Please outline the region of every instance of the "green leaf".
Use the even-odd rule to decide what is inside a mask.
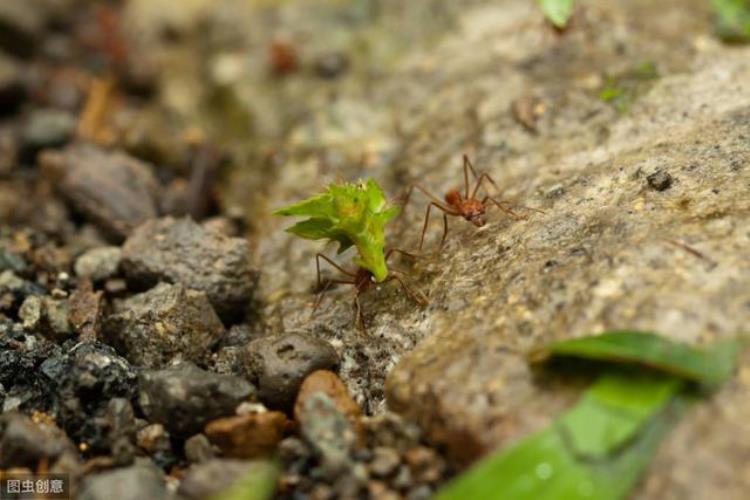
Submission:
[[[286,229],[290,232],[303,238],[315,240],[325,239],[339,243],[339,253],[353,245],[357,248],[359,256],[355,261],[357,265],[370,271],[377,281],[382,281],[389,275],[384,256],[385,238],[385,225],[399,213],[398,207],[390,207],[382,190],[374,180],[370,179],[355,184],[349,183],[330,185],[324,193],[276,211],[273,215],[292,216],[306,216],[310,218]]]
[[[539,5],[547,19],[559,28],[563,28],[566,26],[573,11],[575,0],[538,0]]]
[[[436,498],[443,500],[460,500],[472,498],[487,500],[551,500],[566,499],[611,500],[623,498],[635,484],[650,461],[661,439],[670,428],[682,403],[674,397],[681,384],[668,377],[633,377],[614,375],[605,375],[587,391],[576,407],[546,429],[484,459],[440,491]]]
[[[750,42],[750,0],[713,0],[713,7],[715,15],[715,30],[720,39],[726,42],[743,43]]]
[[[614,331],[592,336],[563,341],[547,346],[530,354],[530,360],[536,363],[559,357],[575,358],[641,365],[671,374],[690,381],[708,384],[719,384],[731,376],[740,346],[736,340],[717,342],[708,349],[700,349],[676,342],[652,333],[633,331]]]
[[[267,500],[273,497],[276,490],[276,485],[280,469],[277,463],[267,461],[255,461],[250,464],[250,470],[242,477],[233,483],[226,489],[212,497],[211,500]]]

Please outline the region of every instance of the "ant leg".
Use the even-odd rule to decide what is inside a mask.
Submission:
[[[391,256],[395,253],[396,253],[416,259],[421,257],[421,255],[410,252],[397,248],[391,248],[386,252],[385,257],[385,261],[387,262]]]
[[[397,275],[406,275],[402,272],[397,270],[392,270],[392,274],[386,279],[386,282],[394,280],[398,282],[404,291],[410,299],[421,306],[425,306],[429,304],[429,301],[425,295],[421,292],[416,292],[404,282],[404,280]]]
[[[343,274],[353,278],[357,277],[355,273],[347,271],[337,264],[331,259],[325,255],[321,253],[317,253],[316,256],[317,283],[317,288],[320,289],[321,285],[320,258],[322,258],[329,264],[335,268]]]
[[[420,184],[415,183],[410,185],[405,196],[403,205],[406,206],[406,205],[410,199],[411,195],[415,189],[419,191],[427,197],[433,202],[438,205],[444,210],[450,210],[450,207],[446,206],[440,198],[430,192]]]
[[[356,310],[355,315],[355,322],[362,333],[367,334],[367,330],[365,325],[364,316],[358,294],[355,294],[354,302]]]
[[[344,280],[326,280],[326,283],[322,290],[317,293],[317,296],[310,314],[310,320],[314,317],[317,310],[322,302],[325,292],[329,290],[333,284],[349,284],[353,285],[356,283],[354,281]]]
[[[469,199],[469,178],[468,169],[470,168],[476,178],[476,173],[474,170],[473,166],[470,161],[467,154],[464,154],[463,157],[464,182],[464,199]]]
[[[447,213],[443,213],[443,224],[444,228],[443,233],[440,244],[440,251],[443,248],[448,234],[448,220]]]

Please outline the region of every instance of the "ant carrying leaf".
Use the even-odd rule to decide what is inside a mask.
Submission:
[[[417,294],[402,280],[403,272],[388,269],[387,260],[395,253],[414,255],[398,249],[385,250],[385,225],[399,214],[399,207],[389,206],[382,190],[373,179],[365,181],[330,185],[324,193],[273,212],[274,215],[289,216],[305,216],[309,218],[289,227],[287,231],[303,238],[314,240],[325,239],[339,244],[338,255],[354,246],[359,254],[353,260],[358,269],[347,271],[322,253],[316,254],[317,284],[321,294],[332,284],[349,284],[354,286],[357,324],[365,331],[364,320],[359,297],[374,284],[397,281],[412,300],[423,305],[428,301],[422,294]],[[327,280],[324,287],[320,273],[320,258],[345,275],[344,279]],[[313,312],[317,309],[321,298],[316,301]]]
[[[427,207],[422,231],[420,239],[419,250],[421,252],[424,242],[425,235],[429,222],[432,208],[435,207],[443,212],[443,233],[440,244],[440,249],[444,245],[448,231],[448,216],[461,217],[479,227],[486,225],[486,210],[493,205],[518,220],[524,218],[509,208],[510,202],[498,200],[490,195],[486,195],[480,200],[477,196],[485,181],[489,182],[496,190],[501,191],[496,183],[487,173],[483,172],[478,174],[466,154],[463,155],[464,189],[463,195],[457,188],[447,192],[443,201],[418,183],[413,184],[409,187],[405,196],[403,205],[407,206],[412,193],[415,189],[421,192],[431,200]],[[469,171],[476,180],[473,189],[470,185]],[[543,214],[541,210],[523,207],[529,209]]]

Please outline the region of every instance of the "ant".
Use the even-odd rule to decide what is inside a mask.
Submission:
[[[486,214],[490,202],[498,208],[517,220],[524,218],[509,208],[510,202],[498,200],[488,194],[481,199],[477,198],[477,194],[484,181],[489,182],[497,191],[501,191],[494,180],[485,172],[478,174],[468,157],[465,153],[463,157],[464,189],[463,195],[458,189],[452,189],[445,194],[444,201],[430,192],[418,183],[413,184],[409,187],[405,196],[403,205],[407,206],[412,193],[415,189],[421,192],[431,200],[427,208],[420,239],[419,252],[421,252],[430,218],[432,206],[443,212],[443,233],[440,244],[440,249],[444,245],[448,232],[448,216],[461,217],[478,227],[482,227],[487,223]],[[469,171],[476,180],[473,189],[470,188]],[[541,213],[544,211],[527,207],[523,208]]]
[[[360,266],[354,271],[349,271],[340,266],[327,256],[321,253],[316,253],[317,284],[318,296],[313,306],[311,318],[315,313],[323,299],[323,293],[333,285],[341,284],[352,285],[354,290],[355,321],[363,333],[367,332],[360,300],[361,295],[371,289],[376,283],[374,276],[370,271]],[[425,306],[430,302],[422,292],[416,292],[405,283],[402,277],[405,273],[391,268],[387,277],[380,283],[386,283],[390,281],[397,281],[408,297],[421,306]],[[349,279],[321,279],[320,260],[321,258]],[[385,253],[385,262],[396,252],[415,259],[418,255],[399,249],[392,248]]]

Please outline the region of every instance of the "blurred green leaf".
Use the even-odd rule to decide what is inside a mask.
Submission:
[[[722,41],[739,43],[750,42],[750,0],[713,0],[713,5],[716,21],[716,33]]]
[[[233,483],[226,489],[211,498],[211,500],[267,500],[273,497],[276,490],[276,485],[280,469],[277,463],[266,461],[253,461],[250,466],[250,471]]]
[[[569,357],[611,362],[636,364],[645,366],[681,377],[690,381],[708,384],[719,384],[731,376],[739,349],[739,343],[735,340],[717,342],[708,349],[700,349],[676,342],[652,333],[633,331],[620,331],[562,341],[545,347],[532,353],[529,359],[533,362],[542,362],[554,357]]]
[[[587,391],[577,406],[546,429],[512,446],[481,461],[438,493],[436,498],[443,500],[481,499],[486,500],[573,500],[577,499],[600,500],[613,500],[623,498],[633,487],[648,464],[659,443],[672,424],[683,404],[675,395],[680,386],[679,382],[669,377],[632,377],[621,375],[605,375]]]
[[[566,26],[573,11],[575,0],[538,0],[539,5],[547,19],[559,28],[563,28]]]

